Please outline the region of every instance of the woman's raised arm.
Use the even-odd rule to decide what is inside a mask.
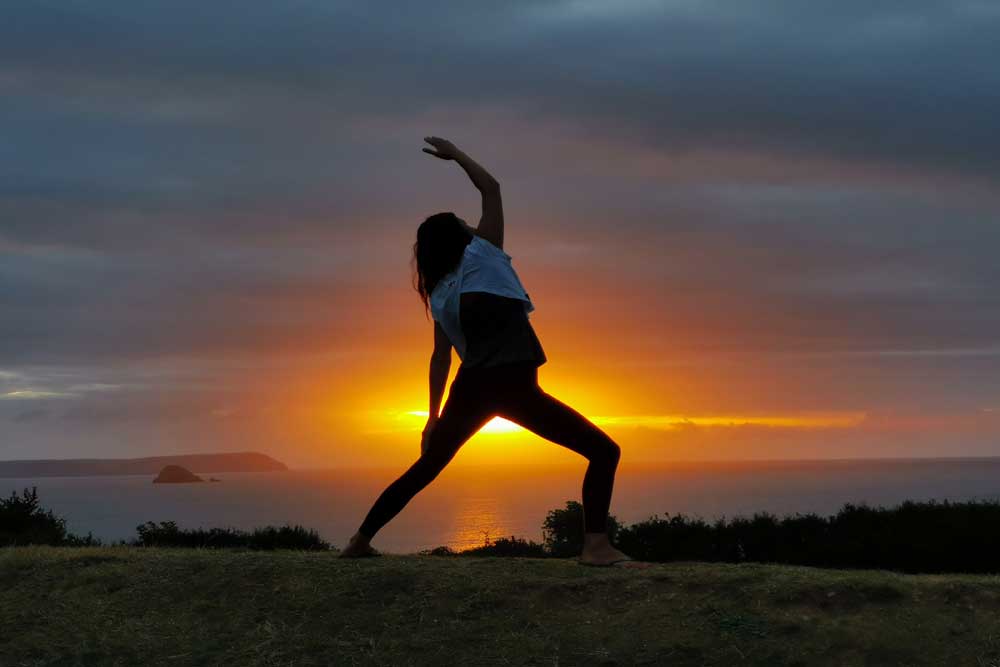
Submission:
[[[436,157],[447,160],[455,160],[465,171],[482,196],[482,216],[476,233],[489,241],[498,248],[503,248],[504,220],[499,182],[485,169],[448,140],[433,136],[425,137],[425,141],[433,146],[435,150],[424,147],[423,151]]]

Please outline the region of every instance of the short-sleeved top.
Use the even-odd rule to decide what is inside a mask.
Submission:
[[[538,365],[545,363],[546,356],[527,316],[535,308],[511,263],[511,256],[482,237],[475,235],[467,246],[457,267],[438,282],[430,297],[432,315],[441,326],[459,355],[463,367],[486,367],[510,363],[528,362]]]

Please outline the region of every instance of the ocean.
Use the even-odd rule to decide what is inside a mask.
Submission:
[[[939,459],[665,463],[620,465],[610,512],[622,523],[630,523],[654,516],[682,514],[710,519],[767,511],[779,515],[813,512],[829,515],[845,504],[893,505],[905,500],[939,500],[1000,499],[1000,458],[979,459]],[[14,478],[0,479],[0,494],[36,485],[42,505],[67,519],[68,529],[83,536],[89,532],[106,541],[135,538],[135,526],[147,521],[175,520],[182,527],[233,527],[245,529],[266,525],[299,524],[314,529],[337,547],[346,543],[381,490],[406,469],[396,468],[299,470],[277,473],[213,473],[222,483],[152,485],[150,476]],[[484,544],[483,540],[512,535],[541,542],[543,521],[549,510],[564,507],[567,500],[579,500],[585,461],[577,465],[450,465],[374,538],[373,545],[384,552],[408,553],[443,545],[458,549]]]

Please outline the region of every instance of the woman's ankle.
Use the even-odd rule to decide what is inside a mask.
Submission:
[[[585,532],[583,545],[585,549],[589,549],[611,544],[607,532]]]

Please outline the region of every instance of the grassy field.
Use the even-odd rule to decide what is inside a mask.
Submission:
[[[344,561],[331,553],[26,547],[0,549],[0,665],[15,665],[901,665],[1000,665],[1000,576],[920,576],[760,565],[665,564],[642,570],[588,568],[569,560],[400,556]]]

